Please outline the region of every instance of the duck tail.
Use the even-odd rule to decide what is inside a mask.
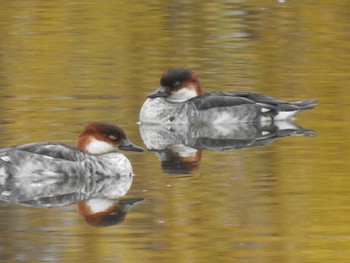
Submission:
[[[278,110],[276,115],[273,120],[289,120],[294,118],[294,115],[300,111],[310,109],[312,109],[318,104],[314,103],[318,100],[314,99],[309,99],[305,100],[288,103],[282,103],[278,105]]]
[[[317,99],[306,99],[308,100],[304,100],[291,103],[293,105],[298,107],[298,110],[300,110],[313,109],[316,105],[317,107],[316,101],[317,103]]]

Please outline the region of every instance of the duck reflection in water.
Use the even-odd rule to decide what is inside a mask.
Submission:
[[[189,172],[197,168],[200,161],[202,149],[219,151],[268,144],[278,137],[299,135],[310,136],[312,132],[302,129],[291,122],[296,114],[301,111],[312,109],[316,106],[316,99],[309,99],[293,102],[284,101],[267,95],[248,92],[214,92],[204,93],[196,73],[191,70],[180,68],[170,68],[164,72],[160,79],[160,86],[154,92],[150,93],[141,108],[139,116],[141,136],[149,149],[156,151],[162,162],[163,169],[170,172],[179,173]]]
[[[126,214],[132,206],[140,202],[140,198],[121,201],[115,200],[125,195],[131,186],[133,174],[131,163],[119,150],[144,151],[141,147],[134,144],[128,139],[124,130],[113,124],[102,122],[91,122],[79,135],[76,142],[77,147],[62,144],[45,142],[39,143],[32,143],[0,149],[0,199],[11,204],[19,204],[37,207],[54,207],[78,203],[78,211],[89,224],[96,226],[105,226],[119,223],[124,220]]]
[[[221,151],[271,144],[275,139],[288,136],[314,136],[313,131],[304,129],[289,121],[280,121],[272,123],[238,123],[234,126],[230,125],[197,125],[193,124],[179,125],[156,125],[140,124],[140,133],[144,143],[148,149],[155,152],[160,160],[164,171],[174,174],[187,174],[198,169],[202,154],[202,150]]]
[[[86,222],[90,225],[96,227],[102,227],[115,225],[124,221],[128,212],[134,206],[142,202],[144,198],[135,198],[119,200],[119,198],[125,195],[131,187],[132,181],[131,177],[118,176],[108,177],[97,176],[95,177],[57,177],[43,178],[25,177],[23,178],[15,177],[4,179],[0,181],[0,200],[11,205],[18,204],[31,207],[40,208],[50,208],[66,206],[76,204],[78,213],[83,216]]]

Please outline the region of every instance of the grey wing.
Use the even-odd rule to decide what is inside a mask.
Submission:
[[[50,157],[51,156],[42,155],[17,149],[16,150],[8,151],[7,155],[0,157],[0,168],[2,169],[2,173],[7,176],[24,177],[29,176],[27,177],[38,176],[42,177],[59,176],[80,176],[84,171],[83,167],[81,167],[80,163],[68,160]]]
[[[62,144],[44,142],[40,143],[32,143],[26,144],[5,148],[0,149],[0,157],[7,155],[7,153],[14,150],[18,150],[45,156],[67,160],[72,161],[79,161],[80,158],[86,154],[75,147]]]
[[[190,100],[196,107],[199,110],[204,110],[212,108],[221,107],[229,107],[238,106],[246,104],[254,104],[256,103],[252,101],[247,98],[243,97],[237,96],[235,94],[228,92],[214,92],[212,93],[208,93],[201,96],[196,97]]]
[[[293,111],[297,110],[312,109],[317,105],[313,103],[317,101],[315,99],[311,99],[294,102],[288,102],[281,100],[275,98],[270,96],[255,93],[247,92],[214,92],[212,93],[208,93],[201,96],[196,97],[190,100],[199,110],[203,110],[216,107],[228,107],[237,106],[245,104],[254,104],[264,108],[277,111]]]
[[[281,100],[277,99],[273,97],[261,94],[254,93],[248,92],[229,92],[234,96],[236,96],[248,99],[266,108],[272,109],[276,109],[282,111],[291,111],[300,110],[311,109],[315,107],[316,106],[315,102],[318,100],[314,99],[309,99],[300,101],[292,102],[288,102]]]
[[[280,100],[273,97],[261,94],[249,92],[229,92],[230,95],[231,93],[234,97],[235,96],[246,98],[253,101],[263,103],[272,104],[287,103],[284,101]]]
[[[83,189],[85,182],[85,178],[83,177],[78,178],[72,177],[49,177],[51,178],[43,177],[17,177],[8,178],[0,183],[0,200],[4,201],[10,204],[22,204],[37,207],[51,207],[67,205],[74,203],[80,200],[76,197],[84,196],[79,193],[80,189]]]

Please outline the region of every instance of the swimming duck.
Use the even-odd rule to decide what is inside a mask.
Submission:
[[[220,124],[254,122],[270,122],[282,120],[290,120],[300,111],[314,108],[316,99],[310,99],[294,102],[287,102],[265,95],[248,92],[218,92],[204,93],[197,77],[193,71],[181,68],[172,68],[165,71],[160,80],[160,87],[148,95],[148,99],[144,103],[139,114],[140,123],[157,124],[166,124],[173,123],[178,124],[195,123]]]
[[[121,128],[115,125],[103,122],[92,122],[86,126],[84,130],[79,135],[76,142],[76,147],[63,144],[45,142],[25,144],[6,148],[0,149],[0,177],[12,177],[37,176],[41,177],[60,176],[133,176],[131,162],[118,150],[143,151],[143,148],[132,143],[127,137],[125,131]]]

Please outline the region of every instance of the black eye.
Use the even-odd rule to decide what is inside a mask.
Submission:
[[[181,83],[178,81],[173,83],[172,82],[172,87],[176,87]]]

